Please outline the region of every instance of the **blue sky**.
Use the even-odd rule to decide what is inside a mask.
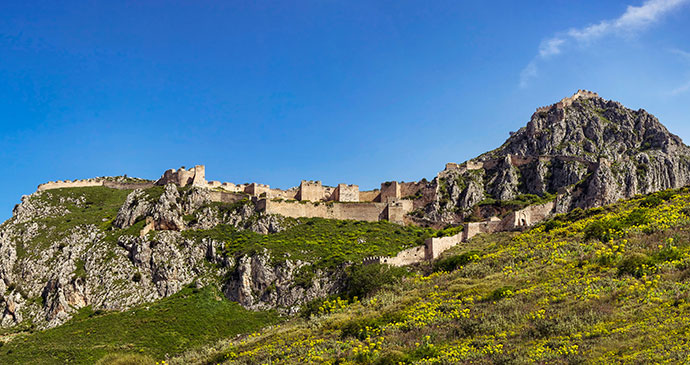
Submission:
[[[254,181],[282,188],[297,185],[301,179],[321,179],[325,184],[355,183],[366,189],[377,187],[381,181],[432,178],[449,161],[461,162],[500,145],[511,132],[526,124],[536,107],[554,102],[581,88],[597,91],[603,97],[654,113],[671,131],[690,141],[690,0],[566,1],[254,1],[26,1],[0,1],[0,162],[0,220],[10,217],[13,205],[44,181],[124,174],[155,179],[166,169],[206,163],[208,179],[240,183]]]

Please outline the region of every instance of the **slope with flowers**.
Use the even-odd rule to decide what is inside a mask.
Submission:
[[[222,341],[201,350],[190,351],[168,363],[225,363],[232,364],[283,363],[445,364],[466,363],[615,363],[690,362],[690,290],[690,189],[684,188],[638,197],[602,208],[574,211],[554,218],[527,232],[480,236],[448,252],[439,260],[416,274],[365,297],[344,296],[317,303],[301,319],[294,319],[280,326],[242,338]],[[383,276],[389,269],[381,268],[376,271]]]

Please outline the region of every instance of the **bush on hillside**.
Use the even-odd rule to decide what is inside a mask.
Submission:
[[[618,266],[618,275],[630,275],[637,278],[640,278],[646,274],[650,273],[653,270],[654,264],[651,258],[645,254],[641,253],[633,253],[632,255],[626,256]]]
[[[346,286],[344,292],[349,299],[354,297],[363,298],[374,294],[385,287],[397,284],[401,282],[402,278],[410,274],[408,270],[404,268],[380,264],[373,264],[369,265],[358,265],[351,268],[346,282]]]
[[[440,260],[434,263],[434,272],[444,271],[449,272],[453,271],[471,262],[478,261],[480,258],[480,251],[470,251],[460,255],[448,257]]]

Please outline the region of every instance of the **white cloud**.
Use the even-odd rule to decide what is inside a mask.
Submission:
[[[643,30],[648,26],[658,21],[665,15],[690,1],[690,0],[646,0],[641,6],[628,6],[625,12],[617,18],[612,20],[603,20],[598,23],[581,28],[574,28],[554,36],[541,42],[537,56],[522,70],[520,83],[522,87],[526,86],[532,78],[537,75],[537,62],[562,53],[564,48],[572,43],[585,46],[598,39],[610,34],[621,35],[627,35],[634,34]]]
[[[674,89],[669,92],[669,94],[673,96],[678,95],[682,93],[684,93],[690,90],[690,81],[688,81],[688,82],[681,86]]]
[[[560,54],[560,47],[566,40],[556,37],[542,42],[540,46],[539,52],[539,56],[543,58],[550,56]]]

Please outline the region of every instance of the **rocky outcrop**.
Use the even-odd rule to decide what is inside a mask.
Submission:
[[[222,224],[263,233],[278,232],[288,227],[283,218],[259,213],[247,201],[223,205],[211,204],[206,190],[194,187],[181,190],[171,184],[164,187],[161,195],[154,199],[146,191],[134,190],[128,195],[112,221],[113,229],[109,230],[98,224],[76,224],[50,239],[55,219],[70,213],[68,207],[81,210],[87,203],[79,198],[64,198],[54,201],[50,192],[39,192],[23,198],[23,202],[15,208],[13,218],[0,225],[0,327],[10,327],[28,321],[43,329],[62,324],[81,308],[89,305],[95,310],[121,310],[172,295],[187,285],[216,285],[222,288],[228,297],[252,309],[275,308],[282,312],[293,313],[304,303],[316,297],[335,293],[340,284],[338,274],[310,271],[308,285],[295,285],[296,279],[310,264],[283,257],[273,258],[264,253],[230,256],[224,254],[225,242],[205,238],[201,240],[184,235],[184,231],[190,229],[207,229]],[[143,235],[125,230],[143,220],[153,220],[155,234]]]
[[[628,109],[617,102],[603,99],[594,94],[587,97],[577,98],[568,103],[541,109],[533,115],[528,124],[515,133],[499,148],[484,154],[463,165],[442,171],[432,183],[437,192],[434,198],[415,202],[415,207],[420,207],[424,213],[417,222],[430,225],[456,224],[478,213],[485,218],[498,213],[493,201],[509,202],[517,198],[523,199],[528,194],[539,196],[558,196],[556,212],[565,212],[575,208],[589,208],[608,204],[621,199],[671,188],[677,188],[690,184],[690,148],[677,136],[672,134],[652,115],[641,109],[636,111]],[[481,208],[476,204],[483,201]]]
[[[288,260],[276,265],[272,264],[270,255],[245,256],[237,261],[235,270],[231,273],[233,278],[227,282],[223,289],[228,298],[238,302],[248,308],[257,310],[275,308],[283,308],[288,314],[295,314],[303,303],[338,292],[342,287],[344,279],[341,275],[345,270],[338,270],[334,273],[327,273],[320,270],[314,270],[309,263]],[[308,285],[299,285],[296,279],[301,275],[309,275]]]

